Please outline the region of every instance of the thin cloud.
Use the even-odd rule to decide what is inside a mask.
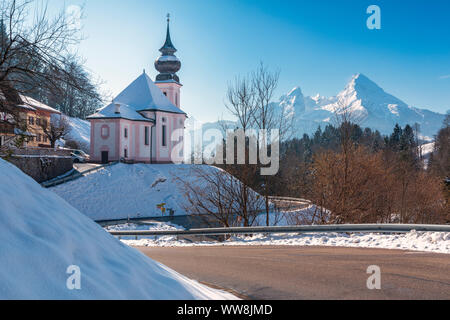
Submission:
[[[450,74],[446,75],[443,75],[438,78],[440,79],[449,79],[450,78]]]

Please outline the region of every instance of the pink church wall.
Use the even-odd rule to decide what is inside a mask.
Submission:
[[[113,160],[118,159],[119,147],[117,140],[118,135],[120,128],[119,124],[119,120],[112,119],[104,120],[96,119],[91,121],[91,139],[90,150],[91,160],[97,162],[101,162],[101,151],[108,151],[109,155],[109,160]],[[105,134],[102,134],[102,130],[106,130]]]
[[[144,137],[145,127],[149,127],[149,143],[151,140],[151,128],[153,124],[149,122],[144,122],[132,121],[124,119],[91,119],[91,143],[90,148],[91,160],[95,162],[101,162],[101,151],[109,151],[109,161],[117,161],[125,156],[124,151],[126,148],[128,154],[127,159],[133,160],[137,162],[150,162],[150,144],[146,146]],[[107,133],[106,135],[102,135],[102,128],[106,128]],[[127,128],[128,137],[126,139],[123,130]]]
[[[172,138],[172,133],[177,129],[184,129],[184,123],[186,116],[182,114],[165,113],[161,112],[156,112],[156,124],[155,128],[156,142],[156,155],[155,162],[159,163],[163,163],[182,162],[183,158],[181,157],[178,159],[172,159],[172,153],[173,149],[177,144],[179,142],[173,142],[171,138]],[[162,129],[163,125],[166,125],[166,147],[163,146],[162,135]],[[163,118],[165,118],[165,122],[163,122]]]

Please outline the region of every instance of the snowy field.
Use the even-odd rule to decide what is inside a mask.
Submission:
[[[182,180],[191,184],[199,184],[204,183],[193,172],[194,165],[188,165],[160,164],[156,165],[140,164],[129,165],[120,163],[100,170],[76,180],[50,188],[50,190],[57,194],[78,210],[94,220],[111,220],[133,218],[167,216],[172,209],[175,215],[186,215],[184,208],[185,203],[184,190]],[[201,170],[220,170],[210,166],[200,166]],[[166,210],[164,213],[157,207],[163,203]]]
[[[450,254],[450,233],[438,232],[420,232],[413,231],[403,234],[371,234],[355,233],[351,234],[341,233],[321,233],[299,234],[283,234],[263,235],[261,234],[250,237],[238,236],[224,242],[215,242],[211,241],[194,243],[186,241],[178,241],[175,236],[168,236],[134,239],[134,237],[123,237],[121,241],[130,246],[247,246],[276,245],[299,246],[325,246],[348,247],[375,248],[407,250]],[[107,230],[171,230],[180,229],[179,226],[159,224],[141,226],[133,225],[128,225],[110,226]]]
[[[171,299],[175,300],[186,299],[235,299],[234,295],[218,290],[212,289],[187,278],[145,256],[138,251],[125,245],[110,235],[94,222],[74,208],[54,193],[42,187],[11,164],[0,159],[0,174],[2,181],[0,187],[0,299]],[[70,286],[77,282],[69,281],[73,272],[66,272],[71,265],[80,269],[80,286],[77,290]]]

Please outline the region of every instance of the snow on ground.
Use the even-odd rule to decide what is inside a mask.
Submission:
[[[185,201],[183,184],[181,181],[198,184],[203,182],[193,172],[194,165],[188,165],[160,164],[156,165],[140,164],[131,165],[119,163],[102,169],[79,179],[53,187],[50,190],[56,193],[81,212],[95,220],[109,220],[133,218],[167,216],[171,209],[175,215],[186,215],[184,208]],[[200,166],[201,170],[220,170],[210,166]],[[163,204],[167,211],[163,212],[157,206]]]
[[[428,167],[429,160],[431,155],[434,151],[435,146],[435,142],[431,142],[431,143],[424,144],[418,147],[419,149],[419,151],[423,157],[424,168],[427,169]]]
[[[41,187],[31,178],[27,176],[14,166],[0,159],[0,175],[3,179],[0,188],[0,299],[189,299],[234,299],[233,295],[201,285],[148,258],[136,250],[125,245],[110,235],[94,222],[82,214],[54,193]],[[71,265],[79,266],[81,274],[81,290],[68,290],[67,281],[72,274],[65,273]]]
[[[175,236],[166,236],[142,238],[135,240],[131,237],[122,237],[121,241],[130,246],[240,246],[253,246],[276,245],[301,246],[325,246],[348,247],[379,248],[433,252],[450,254],[450,233],[440,232],[418,232],[413,230],[412,232],[401,234],[376,234],[354,233],[350,234],[342,233],[321,233],[287,234],[276,234],[268,235],[258,234],[252,237],[239,236],[235,236],[224,242],[207,241],[199,242],[190,242],[182,240],[177,240]],[[162,230],[175,229],[175,227],[157,225],[153,226],[147,225],[140,230]],[[137,230],[126,225],[112,227],[108,230]]]
[[[184,230],[183,227],[166,222],[154,222],[150,223],[142,223],[140,224],[130,223],[115,225],[105,227],[104,229],[109,232],[112,231],[124,231],[135,230],[144,231],[148,230],[157,231],[180,230]],[[154,243],[159,243],[162,245],[169,242],[178,240],[176,236],[158,236],[156,237],[152,237]],[[123,236],[120,240],[134,240],[136,236]]]
[[[168,222],[150,221],[152,222],[133,223],[129,223],[107,226],[106,225],[105,230],[110,231],[127,231],[131,230],[140,231],[150,230],[154,231],[158,231],[181,230],[186,230],[182,227]]]

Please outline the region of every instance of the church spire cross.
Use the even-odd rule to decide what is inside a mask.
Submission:
[[[159,73],[156,77],[156,81],[167,81],[172,80],[179,83],[179,78],[176,73],[180,70],[181,66],[181,62],[175,55],[176,49],[171,40],[170,31],[170,14],[167,14],[167,28],[166,39],[164,44],[159,51],[161,52],[161,56],[155,61],[155,68]],[[177,104],[176,101],[173,103]]]
[[[174,46],[171,40],[170,33],[170,15],[168,12],[167,17],[167,27],[166,40],[163,46],[159,51],[164,55],[173,55],[177,50]]]

